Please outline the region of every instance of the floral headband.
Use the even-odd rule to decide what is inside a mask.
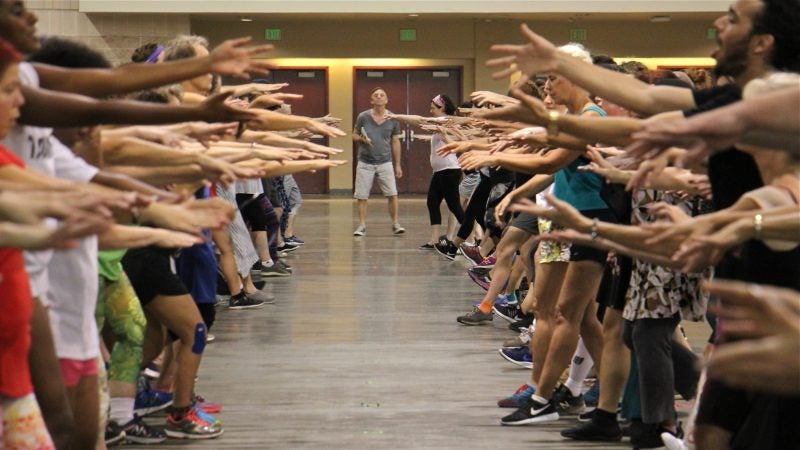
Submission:
[[[432,102],[438,106],[444,109],[445,103],[441,95],[437,95],[437,96],[433,98]]]

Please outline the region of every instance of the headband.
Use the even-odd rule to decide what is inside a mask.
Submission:
[[[163,52],[164,51],[164,47],[160,45],[158,45],[154,51],[148,58],[145,62],[146,63],[156,63],[158,59],[158,58]]]
[[[445,103],[441,95],[437,95],[432,101],[433,103],[442,108],[446,107],[445,106]]]

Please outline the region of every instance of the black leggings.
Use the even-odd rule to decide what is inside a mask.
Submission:
[[[445,200],[449,210],[454,214],[460,224],[464,218],[464,212],[460,204],[459,186],[461,175],[461,169],[445,169],[433,173],[428,190],[427,203],[430,221],[430,225],[440,225],[442,221],[440,210],[441,200]]]
[[[457,234],[460,239],[465,240],[469,237],[474,227],[476,219],[480,226],[485,228],[484,215],[486,207],[486,203],[490,193],[492,185],[489,177],[480,172],[480,179],[471,196],[464,212],[463,220]]]

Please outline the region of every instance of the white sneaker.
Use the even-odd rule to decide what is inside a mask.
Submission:
[[[362,224],[363,225],[359,225],[353,233],[354,236],[364,236],[366,233],[366,226]]]
[[[401,234],[405,233],[406,230],[398,223],[396,223],[392,226],[392,230],[394,234]]]

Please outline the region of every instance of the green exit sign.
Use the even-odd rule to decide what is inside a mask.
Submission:
[[[585,29],[571,29],[570,32],[570,41],[585,41],[587,38],[587,30]]]
[[[277,41],[281,40],[281,29],[275,28],[267,28],[268,29],[265,29],[264,37],[265,35],[265,40],[270,41]]]
[[[708,28],[707,31],[707,39],[711,40],[715,40],[717,37],[717,32],[716,28]]]
[[[417,29],[400,29],[400,33],[399,35],[400,41],[416,41],[417,37],[416,33]]]

